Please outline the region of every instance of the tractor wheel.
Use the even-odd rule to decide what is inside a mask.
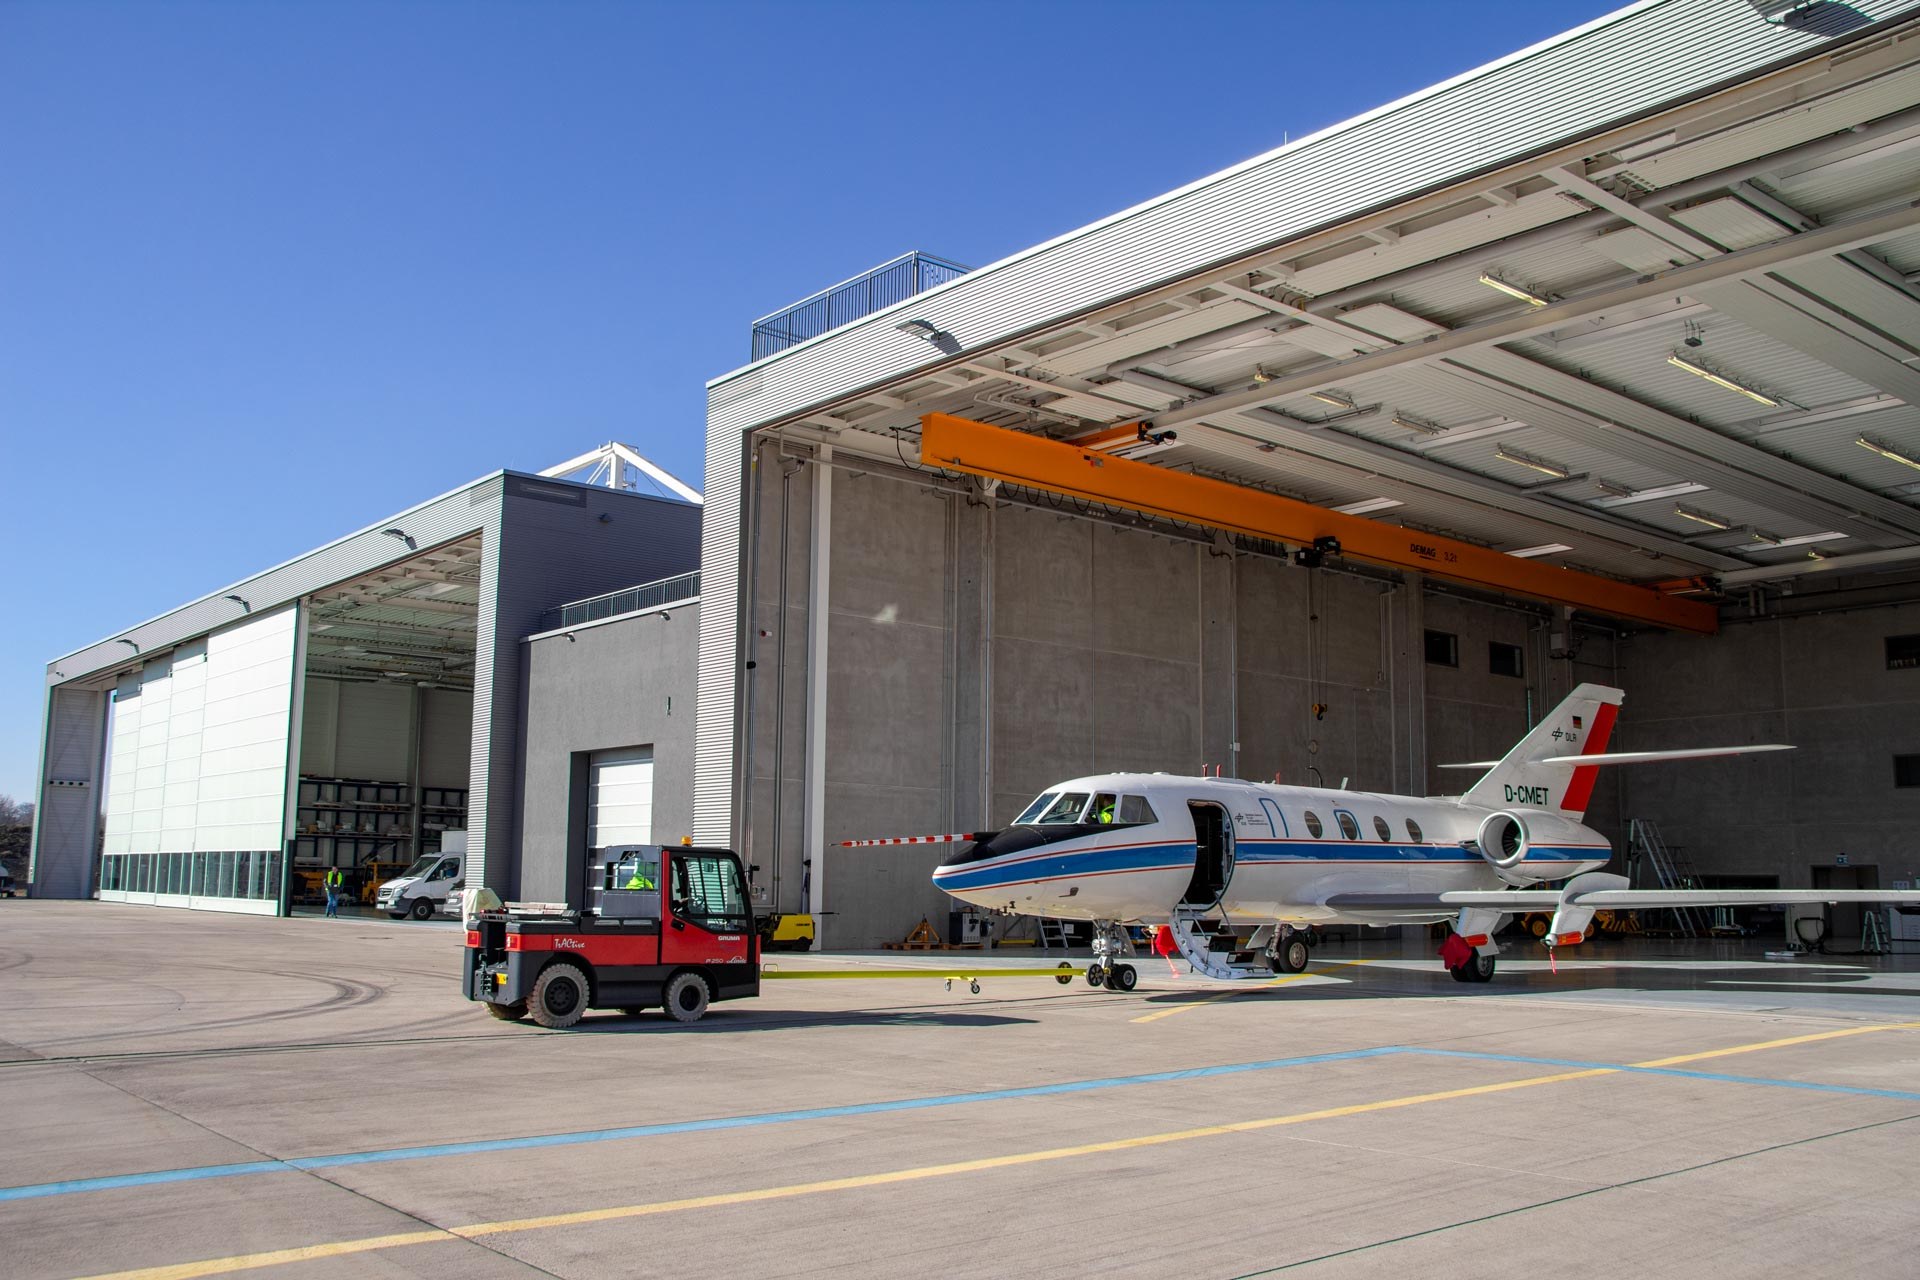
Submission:
[[[1310,960],[1310,951],[1306,940],[1296,932],[1283,939],[1279,947],[1269,958],[1269,967],[1276,973],[1290,974],[1304,972]]]
[[[1138,975],[1134,966],[1130,964],[1122,964],[1114,967],[1112,980],[1116,988],[1123,992],[1130,992],[1136,988],[1138,980]]]
[[[1528,933],[1536,939],[1543,938],[1547,933],[1549,926],[1547,918],[1540,916],[1532,916],[1527,919],[1525,927]]]
[[[700,1019],[707,1010],[710,999],[710,992],[706,980],[698,972],[684,971],[670,979],[663,993],[663,1005],[668,1015],[677,1022],[691,1023]]]
[[[497,1020],[516,1022],[525,1019],[528,1014],[528,1006],[525,1001],[507,1004],[484,1002],[488,1013]]]
[[[549,1029],[564,1029],[578,1022],[588,1006],[589,988],[585,974],[575,965],[565,962],[555,962],[542,971],[536,980],[529,998],[529,1011],[536,1024]]]
[[[434,914],[436,905],[433,900],[426,898],[414,899],[409,909],[409,913],[413,919],[422,921],[431,919]]]

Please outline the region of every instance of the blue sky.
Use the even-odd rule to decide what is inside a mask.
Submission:
[[[0,0],[0,544],[0,794],[33,797],[47,661],[502,466],[536,470],[616,437],[698,485],[706,380],[746,362],[751,319],[913,247],[979,266],[1611,11],[1606,0],[1157,3],[601,3]]]

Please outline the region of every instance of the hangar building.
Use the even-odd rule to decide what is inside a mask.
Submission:
[[[1049,782],[1099,770],[1163,770],[1439,795],[1464,784],[1438,765],[1496,757],[1578,680],[1626,687],[1619,749],[1782,741],[1795,753],[1610,773],[1589,819],[1619,837],[1655,830],[1713,884],[1886,887],[1920,864],[1920,289],[1920,14],[1897,0],[1791,5],[1729,0],[1649,0],[999,262],[928,286],[815,336],[759,347],[753,362],[710,383],[694,782],[697,838],[737,844],[765,868],[776,908],[821,911],[828,946],[869,946],[948,906],[926,881],[940,848],[841,849],[841,839],[975,830],[1004,823]]]
[[[579,843],[678,838],[690,830],[693,638],[698,595],[699,495],[677,484],[662,497],[626,488],[642,458],[614,444],[541,475],[500,471],[49,663],[42,777],[31,872],[35,894],[269,914],[315,891],[326,868],[341,867],[355,891],[464,839],[466,878],[509,894],[557,895],[564,853]]]

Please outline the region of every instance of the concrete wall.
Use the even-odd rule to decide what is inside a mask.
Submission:
[[[1630,696],[1618,736],[1623,749],[1776,742],[1796,745],[1794,752],[1620,770],[1625,816],[1654,818],[1668,844],[1681,846],[1703,875],[1776,875],[1782,887],[1812,887],[1815,867],[1831,867],[1842,853],[1853,867],[1877,866],[1879,884],[1920,877],[1920,789],[1894,788],[1892,755],[1920,752],[1920,670],[1887,670],[1884,637],[1920,633],[1920,604],[1782,620],[1731,623],[1714,639],[1655,634],[1638,635],[1621,647]]]
[[[525,642],[526,713],[518,878],[509,888],[511,897],[536,901],[558,901],[567,899],[569,859],[583,855],[585,835],[584,756],[593,751],[650,744],[654,755],[653,839],[671,845],[692,831],[694,700],[698,605],[685,605],[590,625]]]

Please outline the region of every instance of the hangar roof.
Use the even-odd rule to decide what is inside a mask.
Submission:
[[[714,381],[709,392],[713,441],[766,425],[880,459],[913,459],[921,414],[937,411],[1067,440],[1135,421],[1175,438],[1116,453],[1631,582],[1699,581],[1719,590],[1817,572],[1920,560],[1920,7],[1888,0],[1821,6],[1769,23],[1745,0],[1650,0],[984,269]]]

